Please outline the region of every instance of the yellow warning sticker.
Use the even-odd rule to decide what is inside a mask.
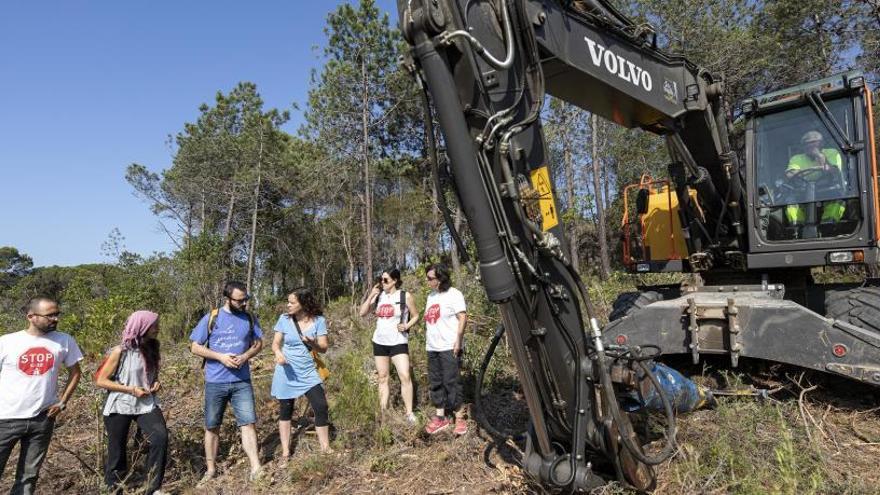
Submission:
[[[548,167],[546,165],[530,171],[530,177],[532,185],[539,195],[539,201],[542,217],[542,230],[547,231],[559,224],[558,215],[556,208]]]

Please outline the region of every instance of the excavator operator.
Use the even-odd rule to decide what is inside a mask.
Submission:
[[[801,141],[804,152],[792,156],[787,166],[786,175],[791,186],[795,188],[803,187],[808,183],[817,183],[821,181],[842,184],[843,162],[840,151],[835,148],[823,148],[823,136],[819,131],[811,130],[803,134]],[[845,213],[845,203],[839,199],[822,202],[820,222],[824,224],[831,224],[839,222]],[[801,225],[806,221],[807,215],[806,204],[791,204],[786,206],[785,213],[790,225],[795,226]]]

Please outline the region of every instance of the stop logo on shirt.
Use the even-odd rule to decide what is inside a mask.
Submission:
[[[55,358],[54,354],[44,347],[34,347],[26,350],[20,357],[18,361],[18,367],[20,371],[27,375],[43,375],[53,368],[55,363]]]
[[[0,420],[33,418],[59,400],[57,391],[59,370],[63,367],[71,368],[84,358],[75,340],[69,335],[58,330],[32,334],[25,330],[20,331],[0,336]]]
[[[440,304],[433,304],[426,310],[425,315],[425,320],[428,324],[432,324],[432,325],[436,323],[440,317]]]
[[[394,316],[395,310],[394,306],[390,304],[382,304],[377,307],[376,312],[376,316],[380,318],[389,318]]]
[[[463,294],[457,288],[451,287],[443,292],[433,291],[428,295],[425,308],[426,336],[426,347],[427,351],[439,352],[453,350],[458,340],[459,314],[466,312],[466,305]]]

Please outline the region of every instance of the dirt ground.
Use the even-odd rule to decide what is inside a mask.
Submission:
[[[271,353],[265,350],[253,367],[259,422],[260,455],[265,463],[264,476],[255,482],[246,481],[248,469],[230,413],[221,432],[220,476],[202,487],[195,486],[204,470],[201,379],[198,361],[181,346],[165,346],[162,401],[172,439],[164,489],[173,493],[218,494],[283,493],[380,493],[432,495],[462,493],[546,493],[545,489],[529,479],[518,465],[522,445],[496,445],[472,420],[469,434],[455,439],[449,431],[430,437],[418,426],[407,425],[396,413],[377,426],[358,428],[335,427],[334,454],[321,455],[306,416],[294,433],[294,455],[286,465],[278,460],[277,407],[268,393],[272,373]],[[715,407],[678,417],[677,453],[657,468],[657,494],[706,493],[880,493],[880,396],[877,390],[834,379],[778,370],[749,376],[745,379],[756,386],[781,389],[768,400],[725,398]],[[90,382],[92,364],[86,366],[83,383],[58,424],[37,488],[39,494],[100,493],[103,458],[103,427],[99,411],[105,397]],[[495,425],[512,431],[524,426],[527,418],[524,403],[513,381],[496,380],[485,401],[488,415]],[[129,493],[139,493],[145,451],[132,445],[131,463],[135,468],[128,482]],[[15,452],[0,482],[0,491],[9,491],[17,456]],[[598,494],[631,493],[614,482],[594,492]],[[422,422],[430,408],[421,402]],[[331,420],[336,402],[330,390]],[[651,447],[659,449],[659,439]]]

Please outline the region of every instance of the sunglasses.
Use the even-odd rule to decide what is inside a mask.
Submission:
[[[392,281],[393,280],[385,277],[382,277],[381,279],[382,283],[391,283]]]
[[[229,298],[229,300],[237,303],[243,303],[247,302],[250,298],[250,296],[246,296],[242,298],[241,299]]]
[[[47,314],[41,314],[33,313],[32,316],[36,316],[43,317],[49,319],[59,319],[62,313],[59,311],[60,312],[56,312]]]

